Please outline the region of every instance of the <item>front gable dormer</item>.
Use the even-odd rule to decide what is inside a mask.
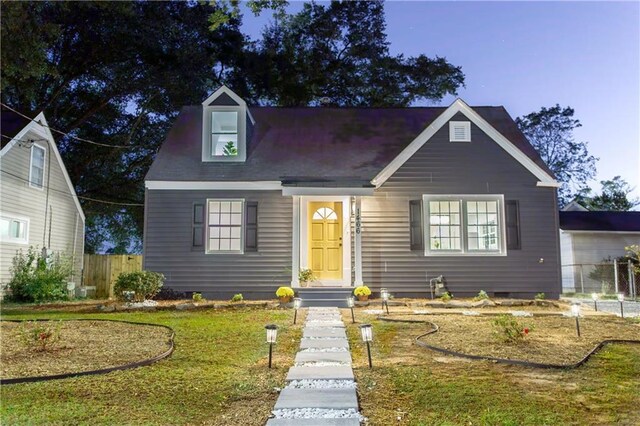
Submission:
[[[202,103],[202,162],[245,162],[247,154],[247,144],[248,126],[252,125],[253,121],[245,101],[228,88],[223,85]]]

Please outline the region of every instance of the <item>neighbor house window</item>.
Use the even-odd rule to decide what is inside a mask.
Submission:
[[[207,235],[207,251],[212,253],[225,252],[234,252],[238,253],[242,252],[243,214],[243,200],[208,200],[207,205],[208,222],[207,223],[208,230]]]
[[[30,174],[29,180],[30,186],[37,188],[42,188],[44,183],[45,155],[45,149],[37,145],[33,145],[31,149]]]
[[[0,239],[5,242],[10,242],[24,244],[28,244],[28,229],[29,223],[28,219],[23,219],[5,216],[1,216],[0,219]]]
[[[426,221],[429,225],[427,229],[428,253],[433,254],[501,254],[506,252],[503,235],[504,227],[503,202],[501,196],[425,196],[425,213]]]
[[[221,156],[234,156],[238,155],[238,111],[213,111],[211,114],[211,155],[216,157]]]

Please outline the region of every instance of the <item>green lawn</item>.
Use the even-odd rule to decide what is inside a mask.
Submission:
[[[110,314],[42,313],[3,312],[3,319],[34,318],[98,318],[121,319],[167,325],[175,329],[175,351],[171,358],[146,367],[103,375],[28,384],[6,385],[1,388],[1,424],[9,425],[20,424],[65,424],[119,424],[170,425],[191,424],[233,425],[264,425],[277,398],[274,387],[283,387],[284,379],[299,345],[301,326],[292,326],[293,310],[283,311],[256,309],[238,309],[183,312],[172,311]],[[274,353],[274,369],[267,369],[268,346],[265,342],[264,324],[277,323],[280,329]]]
[[[373,370],[369,370],[364,349],[357,328],[348,325],[362,414],[374,425],[404,424],[409,425],[506,425],[640,425],[640,346],[624,345],[609,346],[582,367],[569,371],[545,370],[503,365],[480,361],[467,361],[445,356],[414,345],[412,339],[426,329],[424,325],[414,324],[383,323],[374,320]]]

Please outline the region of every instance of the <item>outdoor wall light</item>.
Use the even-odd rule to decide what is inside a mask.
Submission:
[[[301,307],[302,303],[302,299],[300,298],[295,298],[293,299],[294,315],[294,325],[295,325],[297,321],[297,317],[298,309]]]
[[[597,313],[598,309],[597,306],[598,294],[594,292],[594,293],[591,294],[592,299],[594,303],[594,309]]]
[[[276,342],[277,336],[277,326],[273,324],[268,324],[270,325],[265,326],[266,332],[266,340],[268,344],[269,342],[269,360],[268,364],[269,368],[272,368],[272,350],[273,346]]]
[[[580,314],[581,308],[579,303],[573,303],[571,306],[571,310],[572,314],[575,318],[576,322],[576,327],[577,337],[581,337],[579,321]]]
[[[347,305],[349,309],[350,307],[352,319],[352,323],[355,323],[354,310],[355,303],[355,299],[352,297],[348,297],[347,300]]]
[[[390,296],[388,290],[385,288],[381,288],[380,291],[382,302],[382,307],[383,309],[386,307],[387,314],[389,314],[388,301]]]
[[[625,298],[624,292],[623,294],[622,292],[617,294],[618,301],[620,302],[620,309],[621,317],[624,318],[624,310],[623,306]]]
[[[369,367],[372,368],[372,363],[370,346],[370,342],[374,341],[373,340],[373,337],[372,328],[371,324],[364,324],[360,326],[361,335],[363,342],[365,342],[367,346],[368,359],[369,363]]]

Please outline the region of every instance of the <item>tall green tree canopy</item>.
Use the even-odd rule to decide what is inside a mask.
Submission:
[[[562,207],[572,200],[578,194],[588,188],[588,181],[594,178],[596,174],[596,164],[597,158],[589,154],[586,142],[575,142],[573,133],[576,128],[581,127],[580,121],[574,118],[575,111],[570,107],[562,107],[557,104],[550,108],[542,107],[539,111],[517,118],[516,123],[540,155],[542,159],[554,173],[561,186],[558,191],[559,202]]]
[[[383,3],[377,2],[333,2],[328,5],[306,4],[302,12],[290,16],[284,14],[284,0],[254,0],[250,5],[253,12],[275,9],[275,22],[266,28],[261,40],[251,41],[241,30],[241,18],[236,0],[218,2],[1,2],[1,102],[29,115],[44,111],[50,126],[76,137],[125,148],[103,147],[54,134],[71,178],[80,196],[115,203],[111,204],[82,199],[87,219],[87,251],[99,250],[105,241],[111,242],[115,252],[124,252],[135,246],[139,247],[143,222],[144,176],[181,106],[198,103],[221,84],[226,84],[252,104],[295,105],[316,105],[326,103],[349,106],[403,106],[420,99],[437,100],[456,91],[464,82],[462,71],[441,58],[391,56],[385,32]]]
[[[583,190],[576,196],[576,200],[586,208],[593,211],[628,211],[640,204],[639,198],[630,198],[629,196],[634,189],[620,176],[615,176],[613,179],[600,181],[603,191],[599,194],[592,195],[592,189],[587,189]]]

